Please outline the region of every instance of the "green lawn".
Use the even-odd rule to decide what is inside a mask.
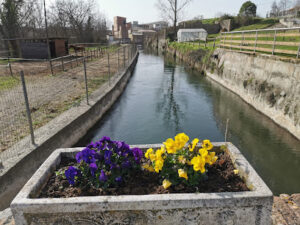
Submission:
[[[232,31],[239,31],[248,30],[265,29],[269,27],[274,25],[280,21],[277,19],[260,19],[258,22],[251,25],[245,26],[240,27]]]

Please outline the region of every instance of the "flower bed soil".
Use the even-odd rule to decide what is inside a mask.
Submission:
[[[200,193],[223,192],[232,192],[249,191],[249,190],[244,181],[232,171],[235,169],[229,156],[224,153],[218,153],[219,158],[214,165],[209,168],[206,178],[200,183],[198,187],[191,187],[181,184],[176,186],[172,186],[167,189],[162,188],[161,181],[156,173],[151,173],[147,171],[143,171],[132,176],[126,181],[126,185],[121,186],[117,188],[111,188],[104,190],[100,188],[97,189],[92,187],[81,187],[71,186],[67,180],[61,176],[57,176],[54,171],[47,183],[37,198],[63,198],[83,196],[117,195],[139,195],[156,194],[179,193]],[[62,158],[61,164],[56,171],[67,168],[76,164],[75,159]]]

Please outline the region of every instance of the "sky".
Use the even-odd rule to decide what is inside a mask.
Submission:
[[[162,19],[161,18],[155,5],[158,0],[96,0],[99,6],[101,12],[103,12],[112,23],[114,16],[122,16],[127,17],[127,22],[134,21],[139,21],[139,23],[144,23],[157,21]],[[185,8],[185,19],[191,19],[196,16],[202,15],[206,18],[212,18],[216,16],[219,12],[226,13],[236,15],[238,12],[241,6],[246,0],[193,0],[191,4]],[[267,12],[270,10],[273,0],[251,0],[258,6],[257,12],[259,16],[265,17]]]

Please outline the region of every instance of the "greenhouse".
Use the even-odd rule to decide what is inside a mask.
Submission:
[[[179,29],[178,34],[177,32],[178,42],[182,42],[193,41],[200,40],[205,41],[207,37],[208,34],[206,30],[204,29]]]

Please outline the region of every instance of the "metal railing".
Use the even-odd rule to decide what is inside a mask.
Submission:
[[[300,52],[300,27],[293,28],[285,28],[269,29],[249,30],[241,31],[225,32],[221,33],[219,45],[220,48],[224,48],[229,49],[236,51],[246,51],[255,53],[260,52],[275,55],[284,55],[299,58]]]
[[[53,64],[54,76],[49,73],[35,73],[35,67],[31,67],[32,71],[28,71],[20,70],[17,74],[14,70],[13,77],[9,72],[5,75],[0,75],[0,161],[4,161],[21,154],[24,149],[20,149],[18,145],[19,141],[26,141],[26,145],[30,145],[39,144],[35,137],[35,133],[37,129],[43,126],[63,112],[73,107],[77,107],[81,104],[88,104],[92,94],[98,93],[107,88],[117,79],[128,66],[137,51],[136,45],[126,45],[118,48],[108,49],[98,54],[92,51],[81,55],[78,54],[76,58],[62,57],[52,60]]]

